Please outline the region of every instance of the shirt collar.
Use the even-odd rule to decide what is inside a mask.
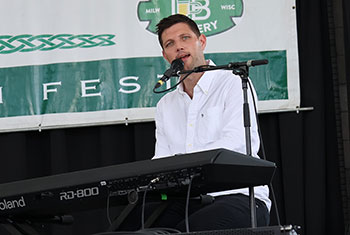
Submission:
[[[209,89],[211,84],[213,80],[213,76],[211,72],[207,71],[208,72],[205,72],[198,82],[197,85],[202,91],[204,94],[208,95]],[[215,65],[211,60],[207,60],[209,66],[210,65]]]

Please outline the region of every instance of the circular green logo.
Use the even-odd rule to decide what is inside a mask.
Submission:
[[[164,0],[149,0],[147,1],[140,1],[138,5],[138,16],[139,20],[148,22],[147,30],[153,33],[156,33],[156,24],[162,19],[170,15],[179,13],[187,16],[196,22],[201,32],[207,36],[215,35],[228,30],[234,27],[243,15],[243,0],[170,0],[172,1]]]

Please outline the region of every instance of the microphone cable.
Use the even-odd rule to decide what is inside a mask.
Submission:
[[[259,137],[261,146],[262,154],[263,155],[262,157],[265,161],[266,159],[266,157],[264,144],[261,131],[259,119],[258,115],[257,106],[251,83],[250,79],[248,79],[248,83],[250,90],[250,92],[252,96],[254,108],[255,115],[257,124]],[[270,183],[268,187],[269,187],[270,190],[272,195],[272,199],[274,206],[276,215],[277,223],[280,227],[281,226],[280,219],[279,211],[278,210],[277,201],[275,196],[274,189],[272,183]]]
[[[185,218],[186,232],[189,233],[189,220],[188,216],[189,212],[189,207],[190,197],[191,187],[193,179],[196,176],[190,176],[189,179],[189,184],[187,190],[186,199],[185,214]],[[146,189],[143,196],[142,206],[141,219],[141,230],[139,231],[145,231],[144,225],[145,209],[146,194],[148,190],[152,184],[159,181],[159,179],[158,177],[154,179],[146,186]],[[161,228],[163,229],[157,229],[162,231],[165,229]],[[165,228],[169,230],[171,228]],[[174,231],[178,231],[174,229]]]
[[[187,77],[193,73],[201,72],[201,69],[204,68],[209,68],[214,67],[216,66],[206,65],[202,65],[197,67],[196,67],[192,70],[187,73],[183,78],[179,80],[176,84],[169,88],[161,91],[156,91],[156,88],[153,89],[153,92],[159,94],[159,93],[163,93],[171,90],[178,86],[180,83],[184,81]],[[181,72],[182,71],[178,72],[181,73]]]
[[[196,176],[190,176],[190,180],[187,190],[186,200],[185,213],[185,219],[186,233],[189,233],[189,220],[188,216],[189,212],[189,207],[190,195],[191,187],[193,179]]]
[[[145,218],[144,220],[145,216],[145,204],[147,191],[149,190],[152,184],[158,182],[160,180],[159,177],[155,177],[157,178],[152,179],[146,187],[144,193],[142,202],[141,221],[141,230],[142,230],[146,229],[144,228]]]
[[[171,90],[175,88],[183,81],[191,74],[193,73],[193,71],[187,74],[174,85],[171,87],[167,89],[161,91],[157,91],[155,87],[153,90],[153,92],[158,94],[166,92]]]

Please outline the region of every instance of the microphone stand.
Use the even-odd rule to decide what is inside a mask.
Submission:
[[[252,156],[251,137],[250,127],[251,128],[250,116],[248,98],[248,85],[249,67],[251,66],[267,64],[267,60],[263,60],[259,61],[250,61],[246,62],[230,63],[228,65],[205,67],[197,67],[193,69],[195,70],[189,71],[182,71],[178,74],[184,74],[194,72],[202,72],[221,69],[228,70],[232,70],[233,74],[240,76],[242,81],[243,99],[243,115],[245,132],[246,152],[247,156]],[[252,228],[257,228],[256,209],[256,205],[254,191],[254,187],[250,186],[249,189],[249,198],[250,208],[251,224]]]
[[[239,68],[235,69],[232,70],[232,73],[241,77],[242,82],[243,98],[243,115],[245,132],[246,144],[246,152],[248,156],[252,156],[251,138],[251,134],[250,130],[251,126],[250,117],[250,113],[248,99],[248,83],[249,67],[247,66],[240,66]],[[257,226],[256,213],[256,205],[254,191],[254,187],[250,186],[249,189],[250,212],[251,218],[251,224],[252,228],[256,228]]]

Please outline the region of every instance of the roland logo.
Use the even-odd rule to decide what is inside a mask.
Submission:
[[[0,211],[10,210],[13,209],[18,208],[22,208],[26,206],[26,205],[23,195],[22,197],[16,200],[12,200],[0,199]]]

